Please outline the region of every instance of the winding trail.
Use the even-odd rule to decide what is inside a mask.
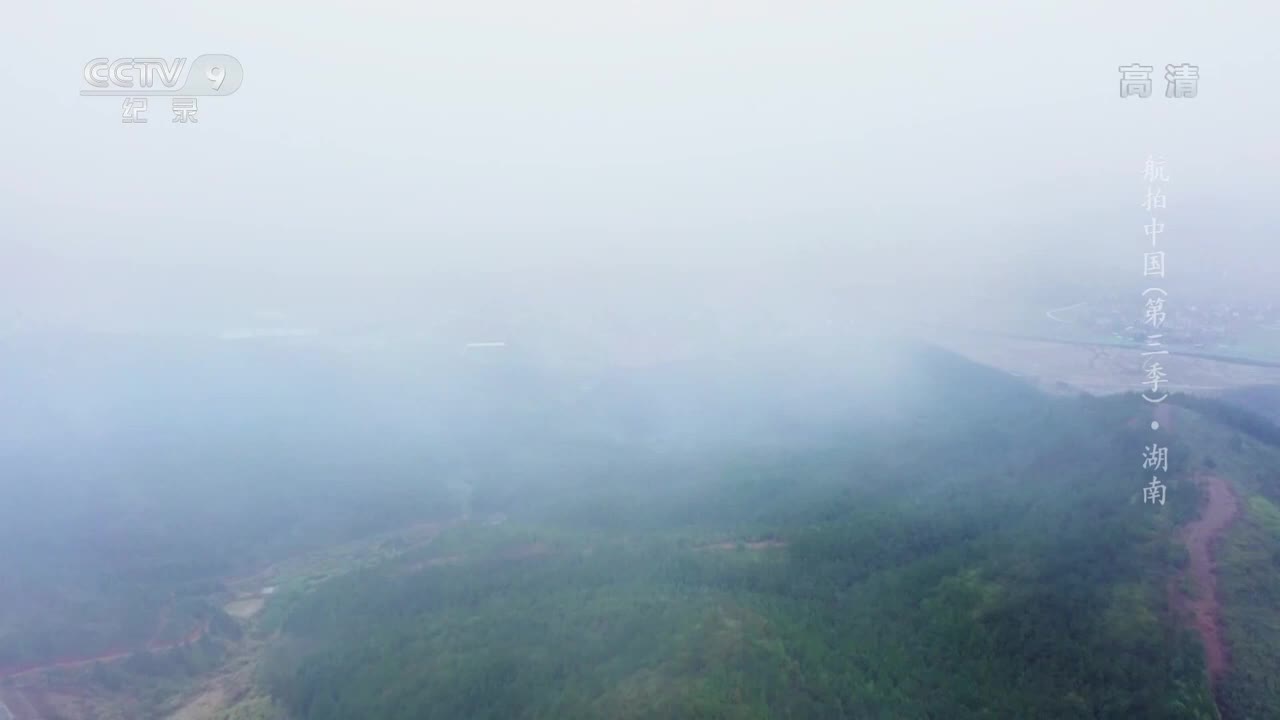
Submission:
[[[111,662],[125,659],[140,652],[161,652],[193,644],[201,639],[207,630],[210,622],[206,621],[178,640],[167,643],[150,642],[145,648],[135,648],[109,651],[95,656],[64,658],[43,663],[4,668],[0,668],[0,681],[58,669],[66,669],[86,666],[101,662]]]
[[[1217,592],[1213,546],[1231,524],[1239,509],[1238,501],[1229,484],[1221,477],[1211,475],[1200,478],[1208,494],[1208,500],[1199,518],[1186,526],[1183,531],[1183,539],[1189,553],[1188,575],[1195,588],[1195,597],[1190,599],[1188,605],[1205,648],[1206,662],[1211,684],[1221,677],[1228,665],[1229,655],[1221,635],[1220,620],[1220,604]]]

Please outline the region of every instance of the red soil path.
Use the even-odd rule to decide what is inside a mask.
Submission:
[[[55,661],[45,663],[15,666],[0,669],[0,680],[51,670],[79,667],[95,663],[122,660],[140,651],[137,647],[125,650],[113,650],[95,656],[63,658]],[[202,638],[207,628],[207,622],[195,628],[180,640],[164,644],[148,643],[146,650],[152,652],[165,651],[194,643]]]
[[[1220,629],[1220,604],[1217,594],[1213,546],[1234,519],[1238,511],[1238,501],[1229,484],[1222,477],[1206,476],[1201,479],[1208,493],[1208,501],[1198,519],[1188,524],[1183,531],[1183,539],[1189,553],[1188,575],[1196,590],[1196,597],[1189,602],[1189,607],[1205,648],[1207,667],[1211,682],[1217,680],[1227,668],[1229,657]]]

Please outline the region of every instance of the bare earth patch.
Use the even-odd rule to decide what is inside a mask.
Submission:
[[[252,597],[248,598],[235,600],[224,606],[224,611],[229,615],[238,619],[247,619],[252,617],[262,610],[265,604],[265,597]]]
[[[204,691],[185,704],[174,713],[169,716],[168,720],[212,720],[217,717],[219,713],[228,707],[230,699],[228,692],[222,686],[215,686]]]
[[[206,684],[195,694],[190,696],[175,710],[166,716],[166,720],[219,720],[229,710],[248,695],[252,684],[251,676],[248,670],[242,669],[216,678]]]

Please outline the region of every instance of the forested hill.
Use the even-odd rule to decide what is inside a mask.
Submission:
[[[1177,435],[1170,455],[1188,460],[1168,477],[1168,505],[1143,504],[1141,457],[1151,410],[1137,398],[1049,398],[1008,377],[932,350],[917,350],[848,381],[839,368],[817,363],[789,377],[744,373],[717,382],[751,387],[751,404],[716,405],[703,382],[640,394],[648,407],[697,403],[750,441],[719,443],[703,454],[687,443],[621,442],[598,431],[619,418],[620,406],[600,405],[591,434],[566,431],[552,449],[524,446],[523,455],[538,458],[536,480],[521,478],[514,456],[489,458],[506,476],[477,479],[477,495],[511,520],[495,527],[473,524],[450,531],[415,556],[325,583],[313,592],[283,597],[276,607],[282,632],[264,672],[271,691],[299,717],[317,720],[455,718],[883,718],[887,720],[1216,718],[1198,639],[1171,610],[1170,589],[1185,556],[1174,530],[1195,515],[1200,495],[1191,478],[1202,452]]]

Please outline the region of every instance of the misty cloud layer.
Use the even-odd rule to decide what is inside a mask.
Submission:
[[[1268,286],[1276,104],[1269,5],[1073,4],[1052,9],[1021,4],[873,6],[831,3],[557,3],[366,4],[357,9],[300,4],[267,6],[234,0],[214,6],[19,4],[7,24],[3,75],[11,109],[0,117],[5,161],[0,207],[3,327],[226,332],[253,328],[262,312],[288,315],[273,327],[301,331],[351,323],[393,329],[443,313],[544,304],[558,315],[621,303],[628,292],[675,314],[719,298],[745,315],[815,295],[830,303],[869,301],[904,314],[945,306],[977,313],[1009,298],[1073,299],[1081,285],[1129,282],[1141,238],[1141,165],[1149,151],[1167,156],[1172,173],[1169,246],[1182,282],[1214,292]],[[199,126],[120,124],[118,100],[77,96],[81,66],[91,56],[196,56],[213,52],[233,53],[247,70],[243,88],[233,96],[203,101]],[[1166,100],[1158,71],[1153,97],[1119,99],[1117,66],[1131,62],[1200,64],[1203,78],[1195,100]]]

